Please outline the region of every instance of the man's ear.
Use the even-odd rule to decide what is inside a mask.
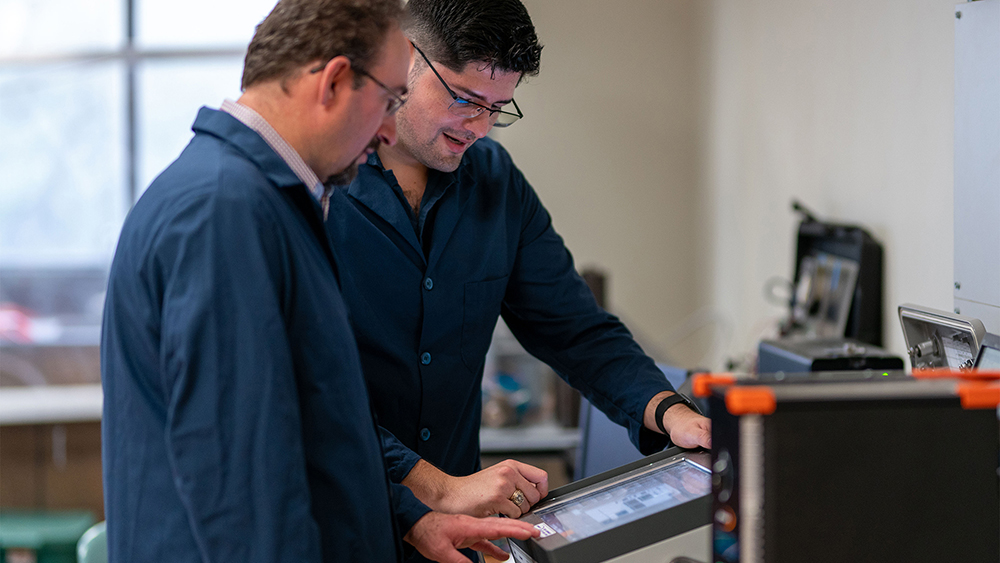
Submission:
[[[337,56],[329,61],[320,73],[320,80],[317,86],[317,98],[323,106],[333,103],[338,97],[343,95],[347,88],[353,88],[354,74],[351,70],[351,62],[347,57]]]

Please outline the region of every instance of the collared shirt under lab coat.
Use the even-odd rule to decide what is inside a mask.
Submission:
[[[195,136],[180,157],[146,191],[125,221],[110,277],[102,340],[102,377],[105,395],[103,428],[105,495],[111,561],[175,562],[194,561],[397,561],[401,555],[400,538],[412,521],[395,524],[393,504],[420,506],[406,487],[390,484],[352,333],[348,324],[319,207],[300,180],[260,136],[228,114],[203,108],[194,124]]]

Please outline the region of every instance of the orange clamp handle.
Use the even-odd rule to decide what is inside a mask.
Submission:
[[[698,398],[707,398],[711,393],[712,386],[725,386],[734,384],[736,380],[735,376],[730,373],[713,374],[711,373],[700,373],[692,375],[692,394]]]
[[[772,414],[776,409],[776,398],[772,389],[766,386],[742,386],[730,388],[726,393],[725,402],[727,409],[731,414],[739,416],[752,414],[767,415]]]
[[[1000,407],[1000,385],[993,384],[989,384],[977,381],[978,382],[967,382],[959,383],[957,387],[957,393],[960,399],[962,407],[967,410],[984,409],[994,409]]]

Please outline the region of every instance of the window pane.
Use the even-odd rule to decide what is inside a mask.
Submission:
[[[6,266],[40,266],[53,265],[106,266],[110,261],[118,233],[126,211],[124,101],[124,69],[119,62],[0,68],[0,246],[0,261]]]
[[[124,45],[125,27],[124,0],[0,0],[0,57],[117,49]]]
[[[137,117],[138,187],[143,191],[155,177],[178,156],[193,135],[191,128],[200,106],[218,108],[226,97],[235,100],[240,96],[240,84],[243,60],[237,57],[221,59],[150,60],[139,65],[137,75]]]
[[[136,44],[142,48],[161,48],[170,47],[193,48],[217,48],[222,47],[242,49],[246,47],[253,35],[256,25],[261,22],[276,4],[274,0],[135,0],[137,13]]]

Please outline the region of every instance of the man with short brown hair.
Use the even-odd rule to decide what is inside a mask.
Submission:
[[[105,396],[102,443],[109,556],[111,562],[388,562],[401,560],[403,536],[428,558],[451,562],[465,559],[455,549],[469,546],[499,554],[486,540],[507,535],[528,538],[533,530],[525,523],[437,513],[416,503],[408,488],[391,484],[337,277],[337,266],[324,230],[330,183],[349,177],[376,147],[395,143],[394,113],[404,101],[410,46],[399,28],[399,0],[281,0],[259,27],[248,49],[242,97],[224,102],[220,110],[200,109],[189,146],[147,189],[124,223],[109,280],[102,338],[102,378]]]

